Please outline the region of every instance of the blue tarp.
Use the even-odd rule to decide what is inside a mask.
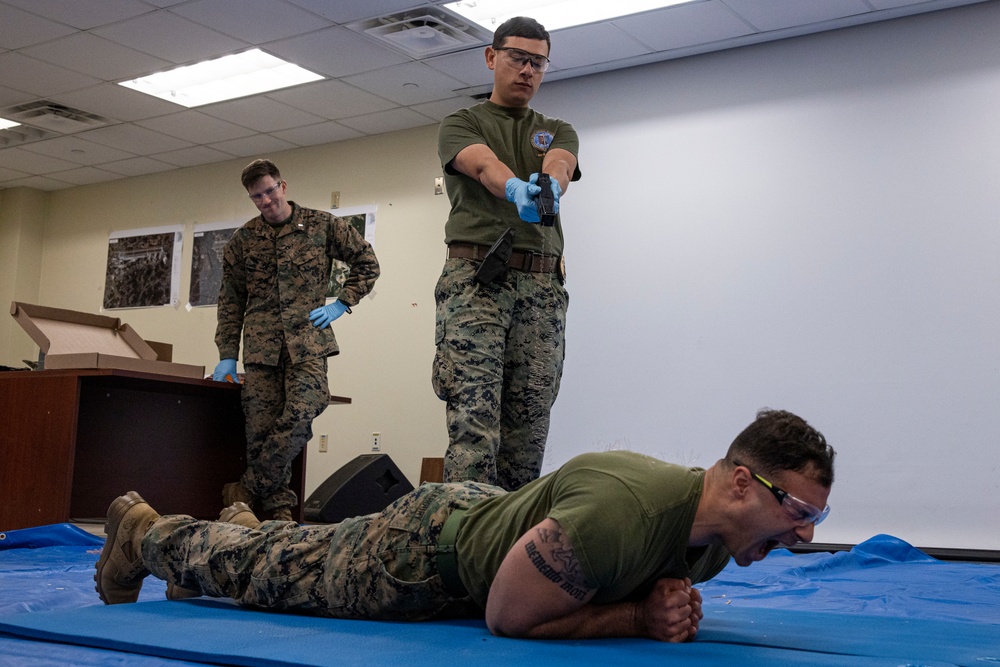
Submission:
[[[63,525],[0,533],[0,663],[29,667],[70,664],[162,666],[178,667],[190,661],[273,667],[288,665],[393,665],[427,660],[493,664],[521,662],[662,664],[675,658],[687,665],[764,663],[814,665],[980,665],[1000,663],[1000,565],[943,562],[932,558],[893,536],[877,535],[848,552],[795,555],[781,549],[746,569],[731,563],[718,577],[701,585],[705,614],[697,640],[679,647],[641,640],[521,641],[491,637],[481,620],[402,624],[335,620],[253,611],[215,600],[164,601],[164,583],[149,577],[138,604],[104,607],[94,592],[93,567],[104,541],[71,526]]]

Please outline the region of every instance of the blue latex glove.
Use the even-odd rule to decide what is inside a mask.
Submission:
[[[239,383],[239,379],[237,373],[237,360],[231,358],[220,360],[215,369],[212,378],[214,381],[223,382],[230,381]],[[228,375],[232,380],[227,380]]]
[[[313,325],[320,328],[324,328],[339,317],[344,313],[349,311],[349,307],[337,299],[330,304],[317,308],[310,312],[309,318]]]
[[[540,219],[534,197],[542,190],[536,184],[538,173],[532,173],[527,182],[515,177],[508,179],[505,185],[506,199],[515,204],[520,217],[524,222],[539,223]]]

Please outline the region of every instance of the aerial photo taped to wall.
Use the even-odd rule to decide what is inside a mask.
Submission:
[[[176,226],[113,232],[109,236],[107,267],[103,305],[104,309],[139,308],[178,304],[179,278],[182,236],[182,226]]]

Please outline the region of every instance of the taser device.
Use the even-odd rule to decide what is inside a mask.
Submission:
[[[555,207],[555,200],[552,188],[551,177],[545,173],[540,173],[535,184],[541,188],[541,192],[536,197],[536,204],[542,226],[553,226],[556,218]]]

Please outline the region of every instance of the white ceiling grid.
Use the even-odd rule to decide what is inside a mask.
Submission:
[[[12,107],[45,102],[100,118],[99,127],[81,125],[63,132],[0,130],[0,189],[21,186],[52,190],[435,124],[451,111],[474,103],[476,95],[488,94],[491,78],[481,55],[486,38],[448,54],[417,57],[365,32],[363,22],[395,13],[440,15],[445,1],[391,0],[0,0],[0,117]],[[553,64],[546,79],[560,79],[978,2],[983,0],[696,0],[688,4],[553,32]],[[325,76],[320,82],[190,109],[117,86],[120,81],[256,47]]]

